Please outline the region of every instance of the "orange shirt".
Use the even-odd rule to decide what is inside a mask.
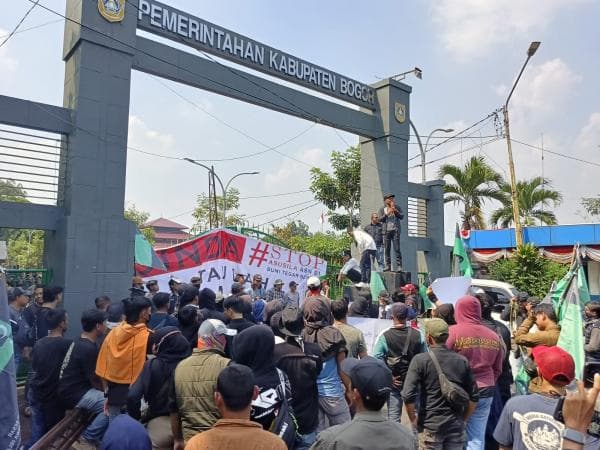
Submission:
[[[260,424],[249,420],[237,419],[220,419],[215,424],[212,429],[198,434],[189,440],[184,450],[238,450],[242,449],[247,450],[287,450],[287,447],[282,439],[270,432],[263,430]]]

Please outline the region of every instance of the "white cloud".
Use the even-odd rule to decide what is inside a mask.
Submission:
[[[572,6],[580,1],[566,0],[554,0],[534,1],[512,0],[497,1],[485,0],[442,0],[433,3],[432,16],[442,42],[445,48],[457,59],[463,61],[479,57],[488,52],[494,45],[506,43],[519,39],[524,39],[537,32],[544,30],[558,15],[562,9]]]
[[[0,48],[0,75],[4,76],[15,72],[18,66],[18,62],[15,58],[11,57],[9,53],[9,49],[10,43],[8,43]],[[0,36],[8,36],[9,32],[1,28],[0,29]],[[5,38],[0,38],[0,42],[3,42]]]
[[[265,179],[265,187],[281,186],[282,190],[286,186],[298,186],[307,187],[310,179],[309,167],[299,163],[286,157],[275,171],[266,174]],[[329,162],[328,157],[322,149],[319,148],[303,149],[294,155],[294,158],[316,167],[326,168],[328,171]]]
[[[163,149],[169,149],[174,147],[174,137],[170,134],[157,131],[149,128],[143,120],[134,115],[129,115],[129,137],[128,144],[134,147],[148,145],[156,146],[158,150]]]
[[[544,115],[553,114],[564,106],[572,94],[573,88],[582,81],[582,76],[576,73],[563,61],[558,57],[538,65],[531,65],[526,71],[518,85],[511,101],[511,112],[514,108],[520,109],[526,114]]]

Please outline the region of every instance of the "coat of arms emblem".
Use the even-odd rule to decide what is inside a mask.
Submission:
[[[400,123],[404,123],[406,119],[406,105],[402,104],[403,103],[396,102],[395,105],[395,116],[396,120]]]
[[[100,13],[107,21],[112,22],[120,22],[123,20],[125,11],[125,0],[98,0],[98,9]]]

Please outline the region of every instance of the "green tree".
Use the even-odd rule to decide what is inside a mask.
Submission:
[[[309,227],[307,224],[300,220],[295,221],[291,221],[286,224],[282,226],[273,225],[271,234],[276,238],[284,242],[289,243],[294,236],[306,237],[310,236]]]
[[[502,183],[502,177],[490,167],[482,156],[474,156],[462,167],[446,164],[440,167],[438,174],[439,178],[450,177],[453,182],[447,183],[444,187],[445,196],[444,201],[463,204],[463,211],[461,215],[464,229],[484,229],[485,225],[482,208],[485,201],[492,199],[500,201],[505,199],[504,194],[499,187]]]
[[[557,224],[557,219],[552,209],[562,202],[562,196],[560,192],[550,189],[551,185],[550,181],[541,177],[535,177],[529,180],[521,181],[517,182],[517,195],[519,203],[520,212],[520,220],[523,225],[528,226],[535,225],[537,219],[541,224],[552,225]],[[507,227],[514,223],[514,219],[512,207],[511,190],[510,184],[504,182],[501,186],[501,190],[504,196],[501,208],[495,210],[490,217],[490,221],[492,225],[500,224],[503,227]]]
[[[44,231],[39,230],[21,229],[0,229],[0,240],[7,241],[8,265],[12,267],[27,268],[38,268],[42,267],[43,254],[44,248]],[[0,180],[0,201],[28,203],[27,193],[21,184],[11,180]]]
[[[197,197],[196,206],[192,215],[196,219],[191,231],[193,235],[210,229],[210,222],[209,218],[212,207],[212,202],[206,193],[202,193]],[[237,213],[240,205],[240,193],[238,189],[232,187],[227,190],[226,203],[227,201],[226,220],[226,226],[242,226],[245,222],[245,216]],[[224,203],[222,196],[217,196],[218,223],[222,226],[222,222]],[[213,227],[216,225],[213,222]]]
[[[291,249],[303,252],[312,255],[317,256],[325,260],[330,264],[339,265],[342,261],[342,255],[343,251],[350,248],[351,242],[350,237],[345,234],[338,235],[332,232],[321,233],[320,231],[314,234],[302,236],[302,235],[292,236],[289,241]]]
[[[568,265],[564,265],[545,259],[534,245],[528,243],[518,248],[509,258],[499,260],[491,264],[489,268],[491,278],[499,281],[503,281],[511,284],[521,291],[525,291],[532,295],[542,298],[548,293],[553,282],[561,279],[566,273],[568,269]]]
[[[357,214],[360,207],[360,176],[361,156],[359,147],[351,147],[343,151],[333,151],[331,157],[332,174],[323,171],[315,167],[311,169],[311,180],[310,189],[313,193],[315,198],[324,204],[328,209],[329,221],[334,229],[342,230],[349,226],[352,218],[352,225],[357,227],[359,223]],[[346,211],[342,214],[336,213],[337,208]]]
[[[600,216],[600,196],[596,197],[585,197],[581,198],[581,203],[584,208],[589,215],[594,216]]]
[[[155,234],[153,229],[145,226],[150,216],[149,212],[137,209],[134,203],[124,211],[124,218],[134,223],[150,244],[153,245],[155,241]]]

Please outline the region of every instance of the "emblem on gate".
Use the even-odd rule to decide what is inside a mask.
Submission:
[[[112,22],[119,22],[123,20],[125,11],[125,0],[98,0],[98,8],[99,12],[107,21]]]
[[[396,102],[395,105],[395,116],[396,120],[400,123],[404,123],[406,119],[406,107],[405,105],[398,102]]]

